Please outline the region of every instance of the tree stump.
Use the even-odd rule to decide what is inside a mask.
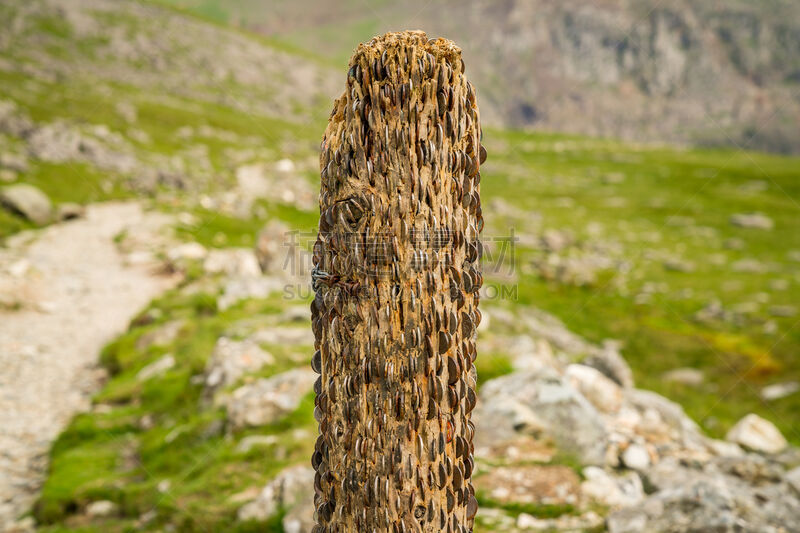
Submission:
[[[471,532],[478,505],[470,479],[473,469],[473,426],[469,416],[476,403],[476,329],[480,321],[479,302],[482,217],[479,192],[479,165],[485,160],[475,90],[465,76],[460,49],[446,39],[429,40],[422,31],[385,34],[359,46],[350,61],[345,91],[335,102],[321,145],[320,229],[314,248],[312,323],[316,343],[312,366],[317,373],[315,414],[320,433],[314,451],[316,532]]]

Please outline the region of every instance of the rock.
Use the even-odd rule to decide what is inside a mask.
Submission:
[[[72,220],[85,217],[86,213],[85,207],[79,204],[67,202],[58,205],[56,212],[56,219],[60,221]]]
[[[773,221],[768,217],[762,214],[756,213],[751,214],[735,214],[730,217],[730,223],[735,226],[745,228],[749,228],[765,230],[769,230],[773,229],[774,225]]]
[[[541,244],[544,249],[553,252],[557,252],[566,248],[572,244],[573,238],[571,234],[567,231],[562,231],[553,229],[549,229],[544,231],[541,237]]]
[[[578,503],[580,480],[578,476],[572,469],[562,465],[520,465],[516,466],[501,466],[490,469],[486,474],[475,479],[476,488],[482,491],[493,500],[501,503],[557,505],[574,504]]]
[[[619,507],[635,505],[642,501],[645,497],[642,481],[638,474],[631,472],[627,472],[619,476],[613,476],[601,468],[594,466],[589,466],[583,469],[583,475],[585,479],[581,484],[581,493],[595,502],[611,507]]]
[[[767,266],[755,259],[751,258],[746,258],[733,262],[731,265],[731,269],[736,272],[751,273],[763,273],[767,271]]]
[[[5,169],[0,169],[0,183],[14,183],[17,179],[17,173],[11,170]]]
[[[669,433],[662,435],[652,435],[653,438],[668,439],[675,441],[679,446],[685,446],[690,443],[701,443],[704,438],[698,426],[685,412],[681,406],[653,392],[637,389],[626,390],[626,402],[632,407],[637,410],[642,420],[638,423],[639,432],[658,433],[657,428],[663,424]]]
[[[118,507],[114,502],[106,500],[100,500],[89,503],[86,508],[86,513],[88,517],[95,518],[108,517],[114,515],[117,511]]]
[[[679,384],[696,387],[702,385],[705,379],[704,374],[701,370],[689,367],[672,369],[662,375],[662,379],[667,382],[679,383]]]
[[[243,248],[234,248],[230,249],[213,249],[209,251],[203,265],[205,272],[209,274],[224,274],[229,276],[256,277],[261,275],[261,270],[255,255],[253,251]]]
[[[791,487],[800,495],[800,465],[786,473],[785,478]]]
[[[259,233],[256,243],[255,252],[261,271],[267,273],[283,266],[283,260],[289,257],[290,247],[293,241],[289,237],[289,227],[284,223],[278,220],[271,220]],[[293,245],[299,247],[299,241]]]
[[[608,413],[614,413],[618,411],[622,403],[623,397],[622,391],[619,385],[607,377],[595,368],[579,364],[572,364],[567,367],[565,374],[571,384],[599,410]]]
[[[203,260],[208,254],[207,249],[202,245],[196,242],[187,242],[174,247],[167,252],[168,259],[172,261],[187,260]]]
[[[800,391],[800,383],[795,381],[792,382],[780,383],[770,385],[763,388],[760,393],[761,398],[766,401],[772,401],[786,397]]]
[[[137,380],[144,381],[162,375],[175,366],[175,359],[172,354],[168,354],[147,365],[140,370],[137,374]]]
[[[0,168],[7,169],[16,173],[23,173],[29,171],[29,165],[25,156],[21,154],[8,152],[4,153],[0,153]]]
[[[492,446],[526,433],[551,438],[561,450],[574,454],[585,464],[603,464],[605,448],[605,427],[596,409],[562,377],[553,369],[543,368],[538,370],[522,371],[488,381],[481,387],[481,398],[475,415],[478,432],[475,438],[478,445]],[[478,420],[488,421],[481,425]]]
[[[757,452],[773,454],[781,451],[786,448],[788,443],[781,433],[772,423],[756,415],[751,413],[742,418],[737,424],[732,427],[726,436],[727,440],[734,442],[746,448]]]
[[[310,391],[317,376],[310,368],[299,368],[282,373],[267,379],[260,379],[254,383],[243,386],[235,390],[227,401],[227,408],[228,418],[234,428],[241,428],[249,426],[260,426],[272,423],[295,410],[299,405],[302,398]]]
[[[695,267],[693,263],[677,258],[672,258],[664,261],[663,265],[666,270],[670,271],[687,273],[695,271]]]
[[[644,470],[651,464],[650,456],[646,448],[639,444],[630,444],[624,451],[621,457],[622,463],[628,468],[635,470]]]
[[[152,346],[166,346],[170,344],[177,338],[185,324],[185,320],[172,320],[156,327],[140,336],[136,342],[136,349],[142,351],[146,350]]]
[[[620,353],[617,344],[612,341],[606,341],[600,350],[597,350],[591,355],[582,361],[582,364],[595,368],[624,388],[629,388],[633,387],[633,376],[632,371],[629,366]]]
[[[227,280],[224,287],[222,296],[218,297],[218,309],[224,310],[229,308],[242,300],[251,298],[256,299],[268,298],[273,292],[283,290],[286,295],[287,286],[285,281],[278,277],[264,276],[258,277],[237,277]]]
[[[241,441],[236,445],[236,452],[245,454],[247,453],[256,447],[267,447],[276,444],[279,440],[277,436],[273,435],[250,435],[241,439]]]
[[[312,330],[308,327],[289,327],[283,326],[266,329],[261,329],[253,333],[251,337],[254,340],[261,343],[277,345],[290,345],[295,346],[310,345],[314,345],[314,338]]]
[[[535,530],[548,532],[557,531],[567,531],[571,532],[584,531],[593,531],[602,526],[603,520],[595,511],[588,511],[580,515],[573,515],[567,514],[554,518],[538,518],[526,513],[520,513],[516,521],[516,527],[523,530]],[[490,531],[515,531],[510,527],[503,527],[499,524],[497,525],[501,527],[495,527]],[[484,513],[483,509],[479,512]]]
[[[29,220],[37,224],[45,224],[51,220],[52,216],[52,205],[49,199],[44,193],[34,186],[26,184],[17,184],[3,188],[0,192],[0,205],[15,213],[23,216]]]
[[[207,364],[205,374],[205,383],[207,392],[209,392],[232,385],[247,373],[257,371],[266,365],[274,363],[274,357],[260,347],[259,343],[251,339],[240,341],[233,340],[227,337],[220,337],[217,341]]]
[[[302,504],[310,508],[313,514],[314,471],[310,466],[298,465],[285,469],[266,485],[256,499],[240,508],[237,514],[238,519],[242,521],[251,520],[264,521],[280,511],[289,511]],[[307,528],[294,531],[311,531],[313,523]]]
[[[775,305],[768,308],[768,312],[773,316],[778,317],[794,317],[797,313],[797,307],[790,305]]]

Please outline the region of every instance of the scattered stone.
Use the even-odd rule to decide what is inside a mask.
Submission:
[[[204,271],[208,274],[224,274],[229,276],[256,277],[261,275],[261,270],[254,252],[245,248],[232,248],[230,249],[213,249],[209,251],[203,265]]]
[[[316,378],[316,374],[309,368],[302,368],[288,371],[266,379],[261,379],[251,384],[245,385],[235,390],[227,401],[227,408],[228,418],[234,428],[241,428],[249,426],[263,426],[276,421],[295,410],[303,397],[310,391]]]
[[[167,252],[168,259],[172,261],[187,260],[203,260],[208,254],[207,249],[202,245],[196,242],[187,242],[174,247]]]
[[[140,336],[136,342],[136,350],[143,351],[153,346],[166,346],[170,344],[177,338],[185,324],[185,320],[172,320],[156,327]]]
[[[16,172],[6,169],[0,169],[0,183],[12,183],[16,181],[18,176]]]
[[[475,413],[477,432],[475,438],[477,445],[492,446],[526,433],[553,439],[560,449],[574,454],[585,464],[603,464],[605,448],[605,428],[596,409],[562,377],[552,369],[544,368],[538,370],[522,371],[488,381],[481,387],[481,399]],[[487,420],[481,425],[478,420]]]
[[[797,307],[790,305],[775,305],[768,308],[769,314],[775,317],[794,317],[797,313]]]
[[[86,217],[86,208],[80,204],[67,202],[58,205],[56,212],[56,220],[63,221]]]
[[[254,448],[259,447],[267,447],[276,444],[279,440],[277,436],[273,435],[252,435],[242,438],[236,447],[236,451],[239,453],[245,454],[249,452]]]
[[[251,337],[254,341],[266,344],[287,346],[288,345],[294,346],[313,345],[314,341],[313,333],[309,327],[276,327],[275,328],[261,329],[253,333]]]
[[[800,466],[798,466],[786,473],[785,477],[790,486],[800,495]]]
[[[52,216],[52,205],[48,197],[40,189],[28,184],[17,184],[8,186],[0,190],[0,205],[13,212],[20,215],[37,224],[45,224],[51,220]]]
[[[731,265],[731,269],[736,272],[751,273],[763,273],[767,271],[767,266],[755,259],[750,258],[746,258],[733,262]]]
[[[89,503],[86,508],[86,515],[92,518],[99,518],[113,516],[117,511],[118,507],[114,502],[107,500],[100,500]]]
[[[274,271],[276,267],[281,268],[286,259],[289,258],[290,246],[293,242],[289,233],[289,227],[284,223],[275,219],[269,222],[259,233],[256,243],[255,252],[261,270],[265,273]],[[293,245],[299,247],[299,241]]]
[[[770,385],[763,388],[760,393],[761,398],[766,401],[772,401],[786,397],[800,391],[800,382],[792,381],[794,382],[779,383]]]
[[[639,471],[644,470],[651,464],[650,455],[645,447],[639,444],[630,444],[624,451],[621,457],[622,463],[628,468]]]
[[[27,158],[21,154],[9,152],[0,153],[0,168],[9,170],[15,173],[23,173],[29,171],[29,166]]]
[[[285,469],[266,485],[256,499],[240,508],[237,514],[239,520],[243,521],[250,520],[264,521],[282,510],[289,510],[299,505],[307,505],[310,498],[310,506],[313,514],[314,471],[310,466],[298,465]],[[309,528],[300,531],[310,531],[313,527],[313,522]]]
[[[611,475],[603,469],[595,466],[588,466],[582,470],[585,479],[581,484],[581,493],[585,496],[596,502],[613,508],[617,507],[630,506],[640,503],[645,497],[643,486],[640,476],[633,472],[626,472],[619,476]]]
[[[541,239],[541,244],[544,249],[551,252],[558,252],[570,246],[574,240],[573,236],[567,231],[548,229],[543,232]]]
[[[606,413],[616,413],[622,404],[623,396],[620,386],[595,368],[579,364],[572,364],[567,367],[565,374],[573,386],[599,410]]]
[[[526,513],[520,513],[517,518],[516,523],[516,527],[523,530],[535,530],[548,532],[555,531],[585,531],[594,530],[602,525],[603,519],[595,511],[588,511],[578,516],[566,514],[555,518],[537,518]],[[498,527],[492,531],[506,531],[512,529]]]
[[[476,488],[483,491],[493,500],[503,503],[537,504],[552,505],[577,504],[579,497],[580,479],[572,469],[562,465],[518,465],[516,466],[502,466],[493,468],[475,480]]]
[[[234,340],[223,336],[218,339],[206,368],[205,377],[206,391],[211,392],[236,383],[244,374],[257,371],[266,365],[274,364],[274,357],[260,347],[259,343],[251,339],[240,341]]]
[[[722,244],[724,249],[733,250],[741,250],[744,248],[745,244],[743,240],[739,238],[729,238],[724,240]]]
[[[137,380],[141,381],[145,381],[162,375],[175,366],[176,361],[172,354],[168,354],[147,365],[140,370],[137,374]]]
[[[695,267],[693,263],[677,258],[672,258],[666,260],[663,264],[664,268],[669,271],[680,272],[686,273],[695,271]]]
[[[613,341],[605,341],[600,350],[593,350],[594,353],[582,361],[583,364],[595,368],[625,389],[633,387],[633,373],[629,366],[620,353],[618,344]]]
[[[677,368],[664,373],[661,378],[666,382],[670,382],[695,387],[702,385],[705,380],[705,375],[701,370],[689,367]]]
[[[752,413],[747,415],[731,428],[726,437],[726,439],[753,451],[772,454],[777,453],[785,449],[788,443],[778,429],[770,422]]]
[[[771,230],[774,226],[774,222],[768,217],[759,213],[754,213],[752,214],[735,214],[730,217],[730,223],[734,226],[745,228],[749,228],[765,230]]]

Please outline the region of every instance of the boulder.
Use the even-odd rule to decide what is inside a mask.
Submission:
[[[137,380],[141,381],[145,381],[152,378],[157,377],[162,375],[175,366],[175,359],[173,355],[168,354],[142,368],[137,374]]]
[[[702,385],[705,379],[704,373],[698,369],[688,367],[684,368],[677,368],[664,373],[662,377],[664,381],[695,387]]]
[[[86,213],[85,207],[76,203],[67,202],[58,205],[56,212],[56,220],[62,221],[71,220],[85,217]]]
[[[727,440],[738,444],[745,448],[758,452],[771,454],[778,453],[785,449],[788,443],[779,430],[770,422],[752,413],[747,415],[734,425],[730,430],[726,436]]]
[[[256,241],[255,252],[261,270],[266,273],[279,269],[283,266],[283,260],[288,257],[290,250],[289,227],[284,223],[278,220],[271,220],[259,233]]]
[[[585,479],[581,484],[581,492],[584,497],[601,504],[612,508],[636,505],[644,499],[645,495],[641,478],[635,472],[628,472],[618,476],[610,474],[603,469],[595,466],[587,466],[582,472]]]
[[[267,379],[261,379],[251,384],[245,385],[235,390],[227,400],[227,408],[228,418],[234,428],[241,428],[251,426],[262,426],[275,422],[295,410],[299,405],[301,400],[312,388],[317,376],[310,368],[299,368],[282,373]]]
[[[311,467],[303,465],[297,465],[285,469],[266,485],[256,499],[242,506],[237,513],[238,519],[242,521],[252,520],[259,521],[264,521],[281,511],[287,512],[283,519],[284,531],[304,532],[311,531],[314,525],[313,518],[314,471]]]
[[[605,426],[594,406],[553,369],[543,368],[535,370],[522,371],[491,380],[482,386],[481,399],[476,410],[476,446],[491,446],[525,433],[553,440],[560,450],[575,454],[584,464],[603,464],[605,449]]]
[[[40,190],[32,185],[24,184],[16,184],[5,187],[0,192],[0,205],[13,212],[20,215],[37,224],[45,224],[52,219],[53,211],[52,205],[48,197]]]
[[[206,367],[205,378],[206,391],[210,392],[233,384],[246,374],[257,371],[266,365],[274,363],[274,356],[262,349],[256,341],[249,339],[238,341],[223,336],[218,339]]]
[[[572,364],[567,367],[565,374],[574,388],[582,394],[599,410],[606,413],[615,413],[620,409],[623,398],[622,390],[619,385],[594,368],[579,364]]]
[[[730,221],[731,225],[744,228],[749,228],[765,230],[770,230],[775,226],[771,218],[759,213],[754,213],[750,214],[735,214],[730,217]]]

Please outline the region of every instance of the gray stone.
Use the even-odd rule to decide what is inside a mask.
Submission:
[[[795,381],[790,382],[773,384],[765,387],[761,390],[760,395],[761,398],[766,401],[772,401],[786,397],[796,393],[796,392],[800,391],[800,383]]]
[[[276,421],[295,410],[299,405],[302,398],[310,391],[317,376],[310,368],[299,368],[282,373],[267,379],[261,379],[251,384],[245,385],[235,390],[227,400],[227,407],[228,419],[234,428],[240,428],[266,425]]]
[[[482,424],[476,422],[476,427],[485,427],[475,439],[481,444],[495,444],[511,435],[522,433],[533,433],[553,440],[560,449],[577,455],[584,464],[603,464],[605,448],[605,428],[597,410],[561,376],[552,369],[544,368],[538,370],[522,371],[491,380],[483,385],[476,419],[487,421]]]
[[[618,507],[635,505],[642,501],[645,497],[642,481],[638,474],[630,471],[618,476],[612,475],[601,468],[594,466],[587,466],[583,471],[584,480],[581,484],[581,492],[583,496],[603,505],[614,508]]]
[[[599,410],[606,413],[615,413],[620,409],[623,398],[622,390],[618,384],[607,377],[595,368],[579,364],[572,364],[567,367],[565,374],[571,384]]]
[[[797,307],[790,305],[775,305],[768,308],[768,312],[773,316],[778,317],[794,317],[797,313]]]
[[[788,443],[778,429],[770,422],[756,415],[751,413],[742,418],[737,424],[732,427],[726,436],[727,440],[734,442],[746,448],[757,452],[774,454],[779,452],[786,448]]]
[[[260,267],[263,272],[273,272],[283,266],[284,260],[289,257],[291,239],[289,234],[289,227],[284,223],[278,220],[271,220],[259,233],[256,241],[255,252]],[[298,242],[295,246],[299,246]]]
[[[631,444],[623,451],[621,458],[623,464],[628,468],[635,470],[644,470],[651,464],[650,456],[646,448],[639,444]]]
[[[52,205],[48,197],[40,189],[28,184],[16,184],[3,188],[0,192],[0,205],[15,213],[20,215],[37,224],[44,224],[50,221],[52,217]]]
[[[790,486],[800,495],[800,465],[786,473],[785,477]]]
[[[162,375],[175,366],[175,359],[172,354],[168,354],[142,368],[137,374],[137,380],[141,381],[145,381],[154,377],[157,377]]]
[[[86,508],[86,512],[87,516],[94,518],[108,517],[111,516],[117,512],[118,506],[113,502],[106,500],[100,500],[89,503]]]
[[[251,339],[247,339],[240,341],[234,340],[227,337],[219,337],[206,367],[205,377],[206,391],[211,392],[232,385],[247,373],[257,371],[266,365],[274,363],[274,357],[260,347],[258,342]]]
[[[633,375],[632,371],[627,363],[620,353],[617,344],[612,341],[606,341],[600,350],[593,350],[592,354],[581,362],[588,366],[595,368],[624,388],[629,388],[633,387]]]
[[[688,367],[671,370],[663,374],[662,379],[667,382],[672,382],[694,387],[702,385],[705,379],[704,373],[699,369]]]
[[[240,508],[237,514],[238,519],[244,521],[249,520],[264,521],[282,510],[287,512],[287,516],[298,506],[303,506],[310,509],[313,516],[314,471],[310,466],[298,465],[285,469],[266,485],[256,499]],[[301,520],[301,529],[292,528],[288,529],[284,526],[285,531],[305,532],[312,529],[313,521],[309,527],[303,528],[305,520]],[[306,517],[305,513],[298,514],[294,513],[290,526],[294,526],[294,522],[301,516]]]
[[[76,203],[67,202],[58,205],[56,212],[56,220],[62,221],[71,220],[85,217],[86,213],[85,207]]]
[[[751,214],[735,214],[730,217],[730,223],[735,226],[745,228],[749,228],[767,230],[771,230],[774,226],[774,222],[768,217],[762,214],[756,213]]]

